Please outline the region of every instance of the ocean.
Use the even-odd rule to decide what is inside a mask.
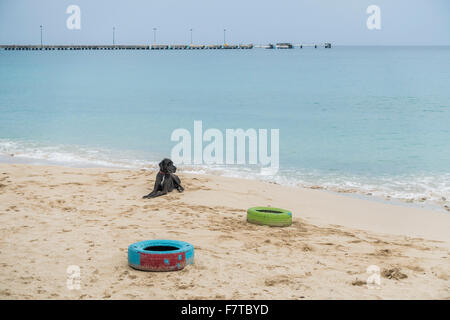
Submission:
[[[66,165],[83,167],[98,166],[130,168],[152,168],[164,157],[169,157],[175,142],[171,141],[171,133],[179,127],[192,131],[195,120],[201,120],[204,128],[231,129],[279,129],[280,170],[274,175],[264,174],[257,165],[177,165],[183,171],[267,180],[287,185],[319,188],[328,190],[441,208],[450,205],[450,47],[335,47],[331,49],[309,48],[286,50],[254,49],[250,50],[80,51],[0,51],[0,161]]]

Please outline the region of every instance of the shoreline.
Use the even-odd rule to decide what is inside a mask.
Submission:
[[[397,198],[389,196],[377,195],[373,195],[369,192],[355,189],[329,188],[319,185],[290,185],[268,180],[259,179],[256,177],[245,176],[241,178],[228,175],[224,172],[217,174],[212,172],[202,173],[203,169],[192,173],[192,170],[188,169],[179,168],[180,173],[188,174],[195,174],[209,176],[217,176],[263,182],[276,184],[282,186],[297,188],[301,189],[318,190],[338,195],[347,196],[352,198],[407,207],[431,210],[439,212],[450,213],[450,206],[444,202],[430,202],[415,200],[409,200]],[[42,166],[61,166],[71,168],[101,168],[127,170],[150,170],[153,166],[157,169],[156,164],[151,165],[149,161],[149,166],[127,166],[123,164],[117,163],[117,165],[109,164],[99,164],[84,162],[80,162],[79,164],[59,161],[53,161],[45,159],[39,159],[28,157],[17,156],[10,154],[0,153],[0,163],[13,164],[35,165]]]
[[[448,291],[450,247],[450,215],[429,210],[404,207],[358,199],[316,190],[288,187],[266,182],[205,175],[179,174],[185,189],[183,193],[173,192],[165,196],[149,200],[140,198],[152,188],[155,172],[144,170],[127,170],[107,168],[78,168],[0,163],[0,224],[1,240],[0,299],[299,299],[449,299]],[[176,273],[148,273],[131,269],[127,264],[127,247],[132,243],[147,239],[169,239],[187,241],[195,246],[195,263]],[[270,206],[288,209],[293,212],[293,225],[285,228],[273,228],[246,223],[246,209],[254,206]],[[81,290],[67,290],[67,269],[71,264],[81,267]],[[370,290],[365,283],[367,276],[366,269],[372,265],[379,266],[381,274],[381,284],[379,290]]]

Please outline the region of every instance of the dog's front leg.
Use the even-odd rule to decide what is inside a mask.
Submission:
[[[168,194],[168,192],[166,191],[157,191],[157,192],[151,195],[150,194],[147,196],[145,197],[150,198],[154,198]]]
[[[161,174],[162,178],[159,180],[161,180],[162,186],[160,184],[160,188],[156,193],[149,195],[149,198],[153,198],[161,196],[168,194],[171,190],[171,186],[173,185],[170,175],[165,175]]]
[[[155,196],[157,194],[161,184],[162,178],[163,175],[159,172],[158,173],[156,177],[154,187],[152,191],[147,195],[142,197],[145,198],[151,198]]]

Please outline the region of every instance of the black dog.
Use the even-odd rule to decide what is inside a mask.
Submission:
[[[176,168],[171,160],[166,158],[162,160],[159,164],[160,170],[157,175],[153,191],[147,195],[143,197],[147,199],[156,197],[164,195],[170,192],[174,189],[176,189],[180,192],[184,192],[184,188],[181,185],[181,181],[178,176],[174,174],[176,172]]]

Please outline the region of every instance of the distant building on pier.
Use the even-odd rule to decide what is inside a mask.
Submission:
[[[277,49],[292,49],[293,47],[294,46],[290,43],[277,43],[276,46]]]

